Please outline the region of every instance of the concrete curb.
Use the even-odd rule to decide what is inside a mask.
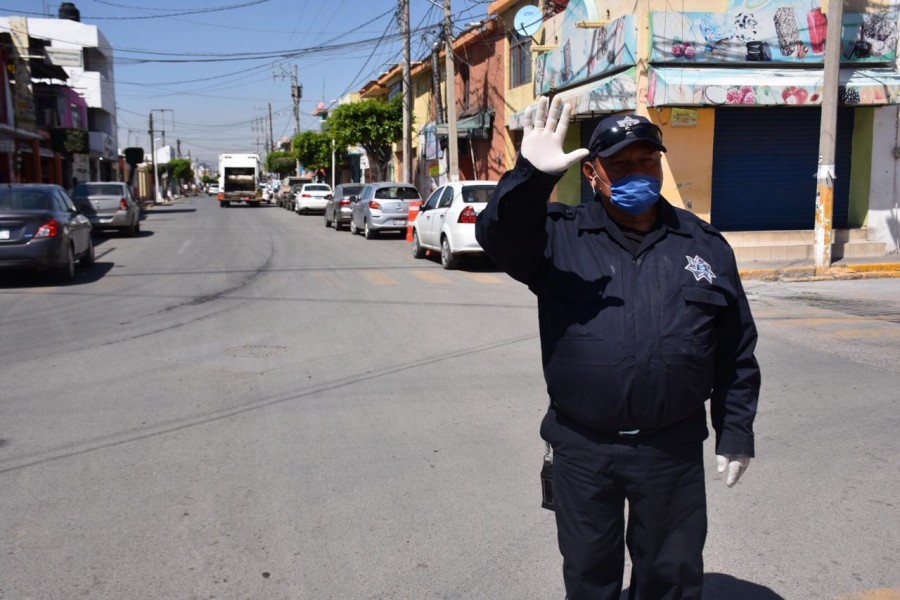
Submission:
[[[739,272],[742,279],[747,280],[777,281],[803,282],[810,281],[846,280],[869,278],[900,278],[900,261],[897,262],[881,262],[837,264],[822,272],[817,272],[815,266],[809,265],[780,267],[746,268],[739,268]]]

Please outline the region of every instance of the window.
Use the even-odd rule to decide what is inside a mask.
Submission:
[[[464,186],[462,189],[462,195],[464,203],[484,203],[488,202],[496,186],[492,185],[480,185],[478,186]]]
[[[393,199],[410,200],[419,199],[419,194],[415,188],[407,187],[386,187],[377,189],[374,197],[378,199]]]
[[[438,200],[444,188],[439,188],[434,191],[428,199],[425,206],[425,210],[430,210],[435,208]]]
[[[454,189],[448,186],[443,193],[437,208],[445,208],[451,205],[454,194]]]
[[[512,30],[509,34],[510,56],[510,87],[513,88],[523,85],[532,81],[532,63],[531,50],[532,40],[530,36],[523,36]]]

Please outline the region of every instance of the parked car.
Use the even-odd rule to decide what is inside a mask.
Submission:
[[[294,207],[294,193],[296,189],[294,186],[306,183],[312,183],[313,179],[309,176],[292,176],[283,178],[276,194],[276,203],[283,208],[292,210]]]
[[[333,226],[336,231],[342,230],[343,226],[350,223],[352,209],[352,205],[358,198],[364,184],[341,184],[336,186],[332,194],[329,195],[325,208],[324,215],[325,227]]]
[[[51,271],[60,282],[68,282],[74,279],[76,259],[85,267],[92,265],[95,259],[91,222],[77,208],[65,190],[58,185],[46,184],[5,184],[0,187],[0,269],[27,269]]]
[[[327,196],[331,194],[332,190],[328,184],[320,183],[307,183],[301,185],[294,197],[295,199],[294,210],[299,214],[304,214],[313,211],[324,211],[327,200]]]
[[[72,197],[76,207],[89,219],[94,230],[105,229],[113,229],[132,237],[139,233],[141,213],[140,207],[134,198],[128,185],[122,182],[87,182],[78,184],[73,190]]]
[[[210,184],[207,190],[207,194],[210,195],[215,196],[219,193],[220,189],[218,185],[214,184]]]
[[[360,193],[358,201],[352,204],[351,219],[349,227],[352,234],[363,233],[367,240],[375,237],[381,232],[391,231],[405,233],[407,228],[407,224],[410,202],[416,200],[422,200],[418,190],[411,184],[392,182],[378,182],[366,184]]]
[[[475,224],[478,214],[483,210],[494,191],[497,183],[492,181],[474,180],[448,183],[434,191],[421,207],[413,226],[412,252],[415,258],[424,258],[427,250],[435,250],[440,252],[441,266],[446,269],[454,269],[458,266],[460,255],[483,255],[483,250],[475,237]]]

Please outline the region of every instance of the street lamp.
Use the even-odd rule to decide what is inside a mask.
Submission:
[[[155,147],[152,143],[153,151],[154,179],[155,201],[157,203],[163,203],[163,198],[161,195],[159,183],[158,164]],[[162,141],[161,138],[154,138],[153,142]]]

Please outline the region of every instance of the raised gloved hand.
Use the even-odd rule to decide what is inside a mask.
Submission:
[[[581,148],[568,153],[564,152],[562,146],[568,128],[570,115],[572,108],[567,104],[560,108],[561,101],[558,97],[554,98],[548,109],[548,99],[542,96],[538,101],[530,106],[523,115],[524,129],[520,152],[536,169],[549,174],[559,174],[564,172],[573,164],[589,155],[589,150]]]
[[[750,461],[750,457],[739,456],[717,455],[717,469],[719,473],[724,473],[727,468],[726,483],[727,487],[733,487],[747,469]]]

